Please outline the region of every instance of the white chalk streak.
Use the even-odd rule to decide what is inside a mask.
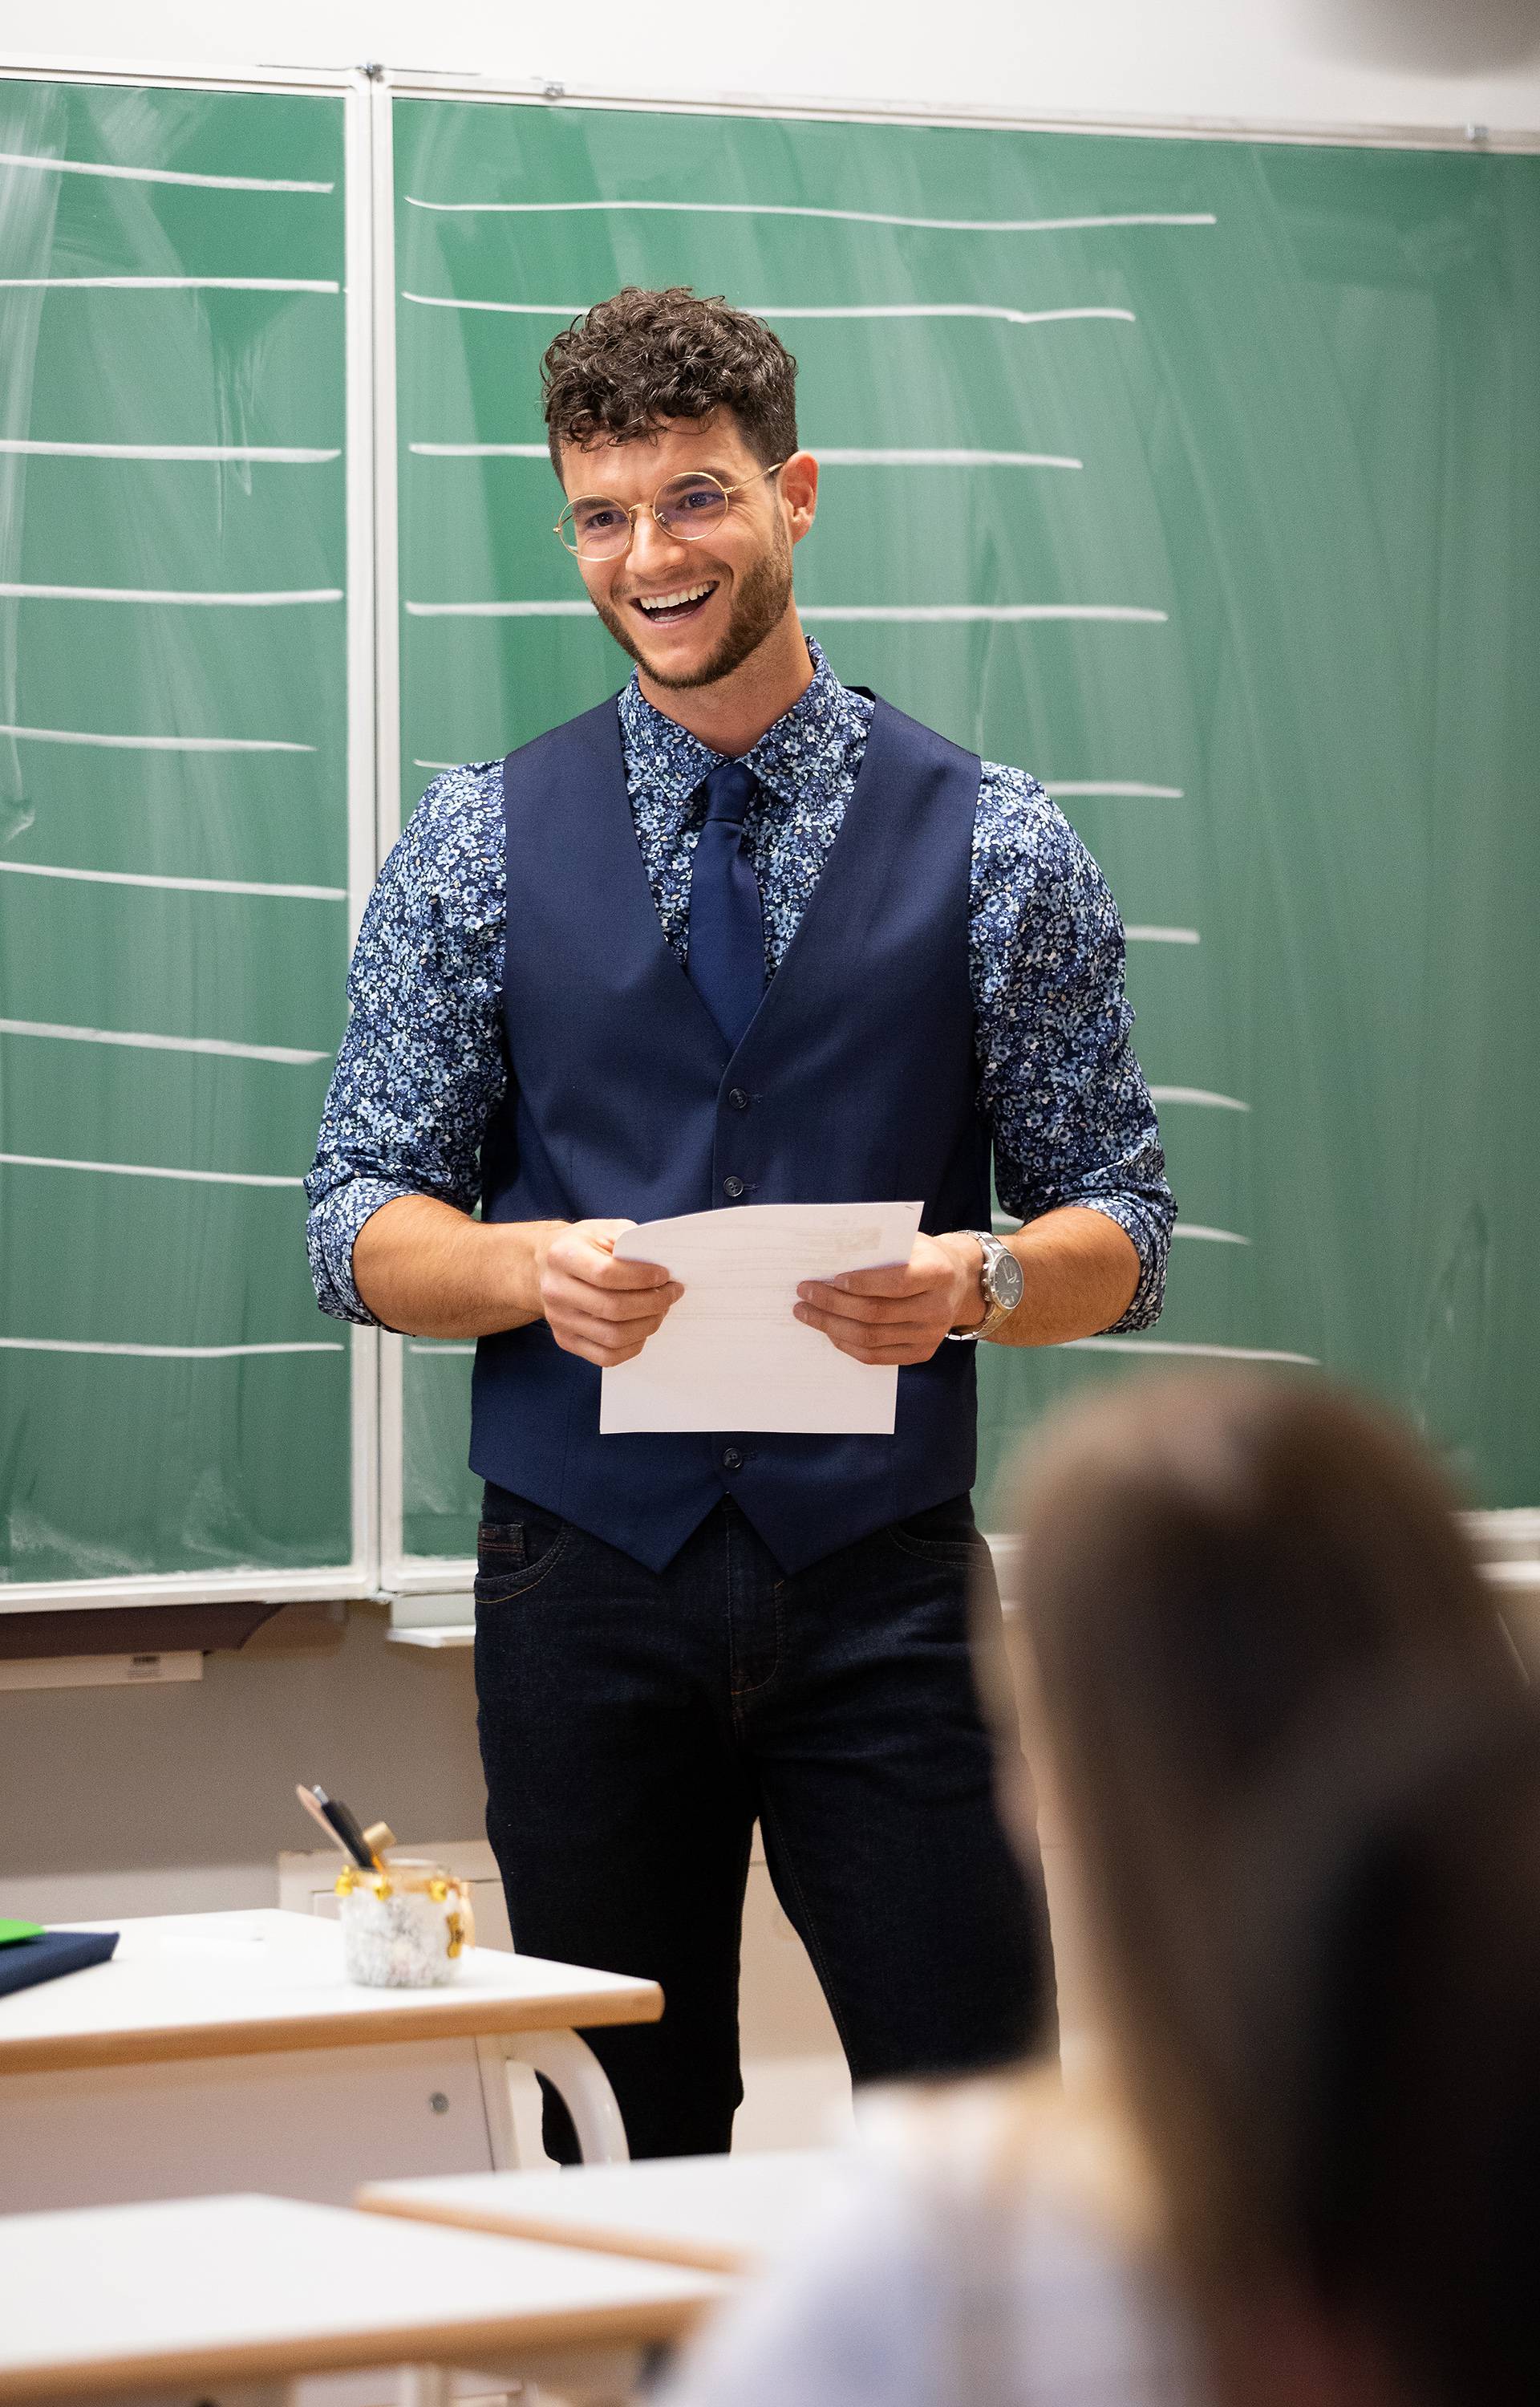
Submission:
[[[811,306],[744,304],[751,315],[771,320],[982,319],[1028,325],[1081,320],[1106,320],[1135,323],[1135,313],[1123,307],[1098,306],[1024,311],[999,305],[968,303]],[[566,305],[460,299],[403,291],[402,299],[418,305],[488,313],[571,319],[586,315],[588,305]]]
[[[117,277],[0,278],[0,289],[27,290],[61,289],[64,290],[179,291],[215,290],[339,294],[342,287],[336,280],[219,277]]]
[[[1132,1351],[1177,1356],[1194,1356],[1240,1360],[1271,1361],[1316,1367],[1319,1359],[1287,1350],[1127,1337],[1102,1336],[1067,1342],[1079,1350]]]
[[[0,1152],[0,1164],[43,1167],[106,1175],[121,1175],[200,1183],[231,1184],[244,1187],[302,1189],[303,1177],[258,1174],[244,1174],[50,1157],[36,1157],[22,1153]]]
[[[877,448],[823,447],[812,442],[806,446],[826,465],[921,465],[975,467],[995,465],[1082,470],[1084,462],[1072,456],[1019,451],[939,448]]]
[[[214,1038],[185,1037],[146,1033],[98,1030],[64,1024],[39,1023],[11,1018],[0,1018],[0,1033],[143,1048],[170,1050],[304,1065],[331,1059],[326,1051],[251,1045]]]
[[[902,623],[958,623],[975,621],[1018,622],[1057,620],[1088,620],[1166,624],[1168,614],[1162,610],[1123,605],[809,605],[798,612],[803,620],[897,622]]]
[[[1070,456],[1019,451],[939,448],[884,448],[825,447],[811,441],[807,446],[824,465],[928,465],[970,467],[998,465],[1081,470],[1084,462]],[[518,458],[549,461],[546,444],[450,444],[413,443],[408,448],[414,455],[437,458]]]
[[[1151,1086],[1149,1090],[1153,1100],[1160,1103],[1181,1104],[1220,1108],[1240,1112],[1249,1112],[1251,1106],[1246,1102],[1215,1092],[1183,1086]]]
[[[1023,622],[1054,620],[1087,620],[1165,624],[1168,614],[1160,610],[1123,605],[811,605],[799,609],[802,621],[876,621],[908,623]],[[562,600],[457,603],[405,603],[406,614],[416,617],[587,617],[592,605],[586,602]]]
[[[98,588],[5,582],[0,584],[0,597],[100,601],[148,605],[265,607],[332,603],[344,600],[342,589],[260,592],[214,592]]]
[[[159,445],[66,442],[37,439],[0,438],[0,454],[162,462],[242,462],[284,464],[312,464],[331,462],[342,456],[339,449],[244,446]]]
[[[274,753],[312,754],[314,746],[278,740],[206,737],[134,735],[55,730],[0,723],[0,736],[21,741],[33,741],[98,748],[205,753]]]
[[[465,765],[458,762],[416,760],[411,763],[416,768],[431,771],[444,771]]]
[[[1173,1235],[1183,1239],[1213,1242],[1249,1246],[1251,1241],[1249,1237],[1222,1229],[1197,1224],[1179,1222]]]
[[[1051,795],[1076,797],[1095,796],[1158,799],[1181,799],[1184,790],[1164,786],[1130,781],[1064,781],[1044,777],[1041,781]]]
[[[750,313],[767,319],[795,320],[852,319],[984,319],[1022,325],[1031,325],[1083,320],[1099,320],[1136,323],[1135,313],[1123,307],[1097,306],[1024,311],[1000,305],[964,303],[812,306],[755,305]]]
[[[1143,226],[1207,226],[1218,222],[1212,213],[1143,213],[1026,220],[953,220],[808,206],[645,199],[597,199],[574,202],[435,202],[407,194],[407,205],[437,213],[473,214],[526,214],[610,212],[657,212],[804,218],[942,232],[1031,233]]]
[[[474,1344],[411,1342],[407,1350],[413,1355],[438,1356],[450,1355],[473,1356],[477,1349]]]
[[[137,873],[121,873],[0,860],[0,872],[72,880],[190,891],[262,896],[284,899],[346,900],[346,890],[314,885],[251,882]]]
[[[1199,932],[1187,928],[1132,924],[1125,927],[1124,933],[1128,942],[1149,942],[1196,946],[1200,941]]]
[[[408,615],[424,618],[440,617],[592,617],[592,605],[585,601],[528,601],[420,604],[409,601],[403,605]]]
[[[68,160],[46,155],[0,152],[0,165],[152,183],[231,190],[330,194],[335,188],[334,183],[241,177]]]
[[[186,1346],[106,1343],[9,1337],[0,1337],[0,1348],[97,1356],[199,1360],[225,1360],[242,1357],[343,1352],[342,1343],[323,1341],[265,1343],[221,1346]]]

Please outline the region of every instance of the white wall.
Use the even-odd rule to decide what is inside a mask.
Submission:
[[[365,59],[615,92],[676,95],[802,96],[985,108],[1012,113],[1222,118],[1323,123],[1540,129],[1540,0],[761,0],[761,6],[654,9],[640,0],[588,0],[587,7],[516,8],[493,0],[261,0],[261,6],[209,7],[206,0],[142,0],[130,13],[119,0],[8,0],[0,22],[4,46],[63,57],[162,62],[357,64]]]

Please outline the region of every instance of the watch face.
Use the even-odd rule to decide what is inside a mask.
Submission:
[[[1021,1264],[1008,1249],[1002,1249],[991,1266],[985,1282],[993,1302],[1006,1310],[1012,1310],[1021,1303],[1024,1289],[1024,1278]]]

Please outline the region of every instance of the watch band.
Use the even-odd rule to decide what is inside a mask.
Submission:
[[[1017,1304],[1001,1301],[994,1292],[993,1275],[1001,1258],[1010,1258],[1009,1250],[992,1232],[976,1230],[960,1232],[971,1235],[980,1246],[982,1253],[982,1285],[986,1305],[984,1317],[976,1328],[964,1331],[948,1331],[949,1338],[957,1342],[976,1343],[990,1336],[1010,1315]]]

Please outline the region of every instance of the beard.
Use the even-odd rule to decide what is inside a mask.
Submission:
[[[655,667],[634,637],[627,611],[595,600],[595,609],[618,645],[660,689],[681,691],[704,687],[728,677],[754,653],[781,621],[791,604],[793,590],[791,546],[784,526],[777,519],[774,543],[741,576],[734,591],[728,624],[716,648],[699,666],[685,673],[666,674]]]

